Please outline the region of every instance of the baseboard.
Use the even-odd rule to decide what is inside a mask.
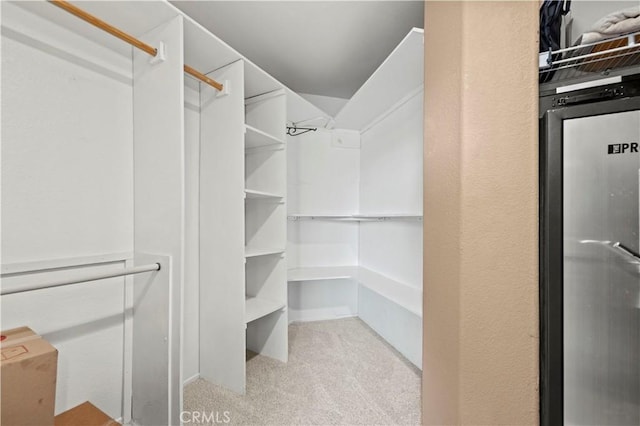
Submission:
[[[328,307],[297,309],[289,305],[288,309],[289,315],[288,314],[289,323],[296,322],[309,322],[316,321],[337,319],[357,316],[358,314],[356,306],[351,306],[347,304],[338,304]]]
[[[347,318],[351,318],[358,317],[358,313],[350,313],[350,314],[327,316],[322,314],[309,316],[308,315],[304,315],[297,317],[293,319],[290,318],[289,324],[296,323],[314,322],[321,321],[337,320]]]

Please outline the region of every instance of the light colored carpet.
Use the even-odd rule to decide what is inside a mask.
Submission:
[[[193,412],[218,413],[218,422],[230,421],[232,425],[420,425],[420,394],[421,372],[358,318],[290,324],[289,329],[289,362],[285,364],[260,355],[252,356],[247,362],[247,395],[239,395],[200,379],[186,386],[184,392],[184,410]],[[211,421],[190,424],[215,424]]]

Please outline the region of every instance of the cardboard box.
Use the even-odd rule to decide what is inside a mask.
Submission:
[[[121,425],[111,418],[105,413],[89,402],[88,401],[60,414],[55,417],[55,426],[110,426]]]
[[[0,342],[1,356],[0,366],[1,388],[1,401],[0,424],[15,426],[45,426],[54,424],[54,414],[58,351],[54,347],[27,327],[23,327],[1,332]]]

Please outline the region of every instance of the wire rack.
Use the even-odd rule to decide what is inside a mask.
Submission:
[[[539,60],[539,83],[546,83],[567,80],[594,74],[594,73],[607,74],[612,71],[640,65],[640,32],[636,32],[590,44],[579,45],[553,51],[540,53]]]

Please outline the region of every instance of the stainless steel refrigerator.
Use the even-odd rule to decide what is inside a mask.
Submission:
[[[640,195],[640,97],[630,96],[636,92],[620,86],[595,88],[556,97],[541,121],[541,259],[541,418],[544,425],[640,425]]]

